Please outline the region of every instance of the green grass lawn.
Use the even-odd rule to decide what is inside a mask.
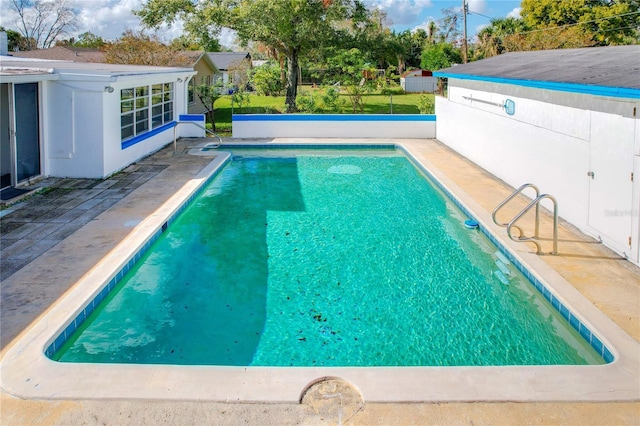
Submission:
[[[394,94],[391,99],[389,95],[375,94],[365,95],[364,108],[364,114],[391,114],[391,107],[394,114],[419,114],[417,103],[422,94]],[[278,114],[285,110],[285,96],[273,97],[269,96],[249,95],[249,104],[239,108],[234,104],[233,114],[271,113]],[[230,96],[224,96],[215,102],[215,113],[216,131],[224,136],[231,136],[231,124],[232,108]],[[342,94],[343,104],[339,113],[348,114],[353,112],[349,99],[346,94]],[[320,94],[316,89],[302,88],[298,94],[312,92]],[[429,94],[432,98],[434,94]]]

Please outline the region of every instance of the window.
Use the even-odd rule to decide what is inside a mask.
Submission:
[[[143,133],[167,123],[173,121],[173,83],[165,83],[148,86],[142,86],[131,88],[121,90],[121,139],[124,140]]]
[[[190,103],[190,104],[195,102],[195,77],[194,77],[189,81],[188,92],[188,103]]]

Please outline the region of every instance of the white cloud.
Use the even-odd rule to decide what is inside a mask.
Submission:
[[[132,13],[141,8],[143,0],[76,0],[75,3],[80,11],[79,16],[80,23],[78,33],[89,31],[107,40],[113,40],[119,37],[125,30],[130,29],[136,31],[140,28],[140,19]]]
[[[101,37],[106,40],[114,40],[118,38],[128,29],[135,31],[142,30],[140,19],[132,12],[141,9],[143,4],[146,0],[71,0],[70,4],[78,13],[78,28],[71,36],[76,36],[85,32],[90,32]],[[10,7],[10,0],[0,0],[0,25],[10,29],[17,29],[18,16]],[[179,20],[170,26],[162,25],[157,32],[162,41],[168,42],[180,36],[183,30],[183,22]],[[223,30],[219,37],[222,45],[232,47],[235,40],[235,33],[229,30]]]
[[[472,12],[483,13],[487,10],[486,4],[486,0],[468,0],[468,10]]]
[[[430,16],[428,17],[426,17],[424,21],[420,24],[416,26],[414,26],[411,30],[412,32],[418,30],[418,29],[422,29],[426,31],[428,31],[428,27],[430,23],[431,22],[435,22],[437,21],[434,17]]]
[[[520,18],[521,18],[521,12],[522,8],[520,7],[516,7],[518,8],[515,8],[510,12],[507,14],[507,17]]]
[[[9,0],[0,0],[0,26],[10,29],[17,30],[17,23],[19,18],[10,5]]]
[[[406,25],[415,23],[419,18],[419,16],[423,10],[433,5],[431,0],[369,0],[364,2],[369,9],[377,8],[385,12],[393,25]]]

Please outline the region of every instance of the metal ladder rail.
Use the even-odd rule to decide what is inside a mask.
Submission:
[[[544,199],[550,199],[553,204],[553,249],[551,254],[556,255],[557,253],[558,237],[558,204],[556,198],[548,194],[542,194],[537,197],[515,216],[507,225],[507,233],[510,239],[517,242],[533,242],[537,248],[536,254],[541,254],[541,248],[540,243],[535,239],[538,239],[539,220],[538,211],[540,202]],[[534,205],[536,208],[536,224],[535,222],[536,233],[535,237],[523,237],[521,229],[514,224],[530,210]],[[511,229],[515,227],[519,229],[521,234],[517,239],[512,236]]]
[[[182,121],[180,122],[176,122],[173,128],[174,130],[174,141],[173,139],[174,154],[178,153],[177,152],[177,129],[178,125],[183,124],[191,124],[203,130],[207,133],[209,133],[216,137],[219,141],[217,145],[212,148],[216,148],[220,147],[223,142],[221,137],[217,134],[194,122],[188,121]]]
[[[511,200],[527,188],[532,187],[535,191],[535,198],[539,198],[540,194],[539,188],[535,185],[531,183],[525,183],[518,188],[510,195],[506,198],[493,210],[492,214],[492,218],[495,224],[502,227],[506,227],[510,224],[507,222],[502,223],[497,221],[497,212],[503,207]],[[535,238],[538,238],[539,234],[539,208],[536,203],[535,222]],[[520,236],[518,237],[523,238],[524,236],[523,230],[517,226],[512,226],[518,229]]]

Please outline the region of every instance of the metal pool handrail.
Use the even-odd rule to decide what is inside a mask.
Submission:
[[[527,188],[532,187],[535,191],[535,198],[539,197],[540,193],[539,188],[535,185],[531,183],[525,183],[518,188],[510,195],[505,199],[493,210],[492,214],[492,218],[495,224],[502,227],[507,227],[509,224],[509,222],[500,223],[497,219],[497,212],[511,200]],[[535,222],[535,238],[538,238],[539,234],[539,207],[536,203]],[[519,230],[520,236],[521,239],[524,235],[521,228],[516,226],[512,226]]]
[[[213,148],[217,148],[221,146],[222,142],[223,142],[221,137],[217,134],[194,122],[190,121],[182,121],[180,122],[176,122],[173,128],[174,130],[174,141],[173,139],[174,154],[178,153],[177,152],[177,129],[178,125],[183,124],[190,124],[194,125],[208,133],[211,134],[219,140],[218,144],[215,146],[213,146]]]
[[[536,254],[541,254],[541,248],[540,243],[536,240],[538,237],[538,230],[539,226],[538,219],[538,211],[540,202],[544,199],[550,199],[553,203],[553,215],[554,219],[553,224],[553,249],[551,254],[555,255],[557,254],[558,228],[558,207],[557,200],[552,196],[548,194],[542,194],[535,199],[530,203],[511,220],[507,225],[507,234],[511,240],[519,242],[525,242],[529,241],[534,243],[537,248]],[[517,239],[512,236],[511,231],[517,221],[534,206],[536,207],[536,224],[535,222],[536,233],[535,237],[522,237],[522,231],[520,230],[521,234],[519,238]]]

